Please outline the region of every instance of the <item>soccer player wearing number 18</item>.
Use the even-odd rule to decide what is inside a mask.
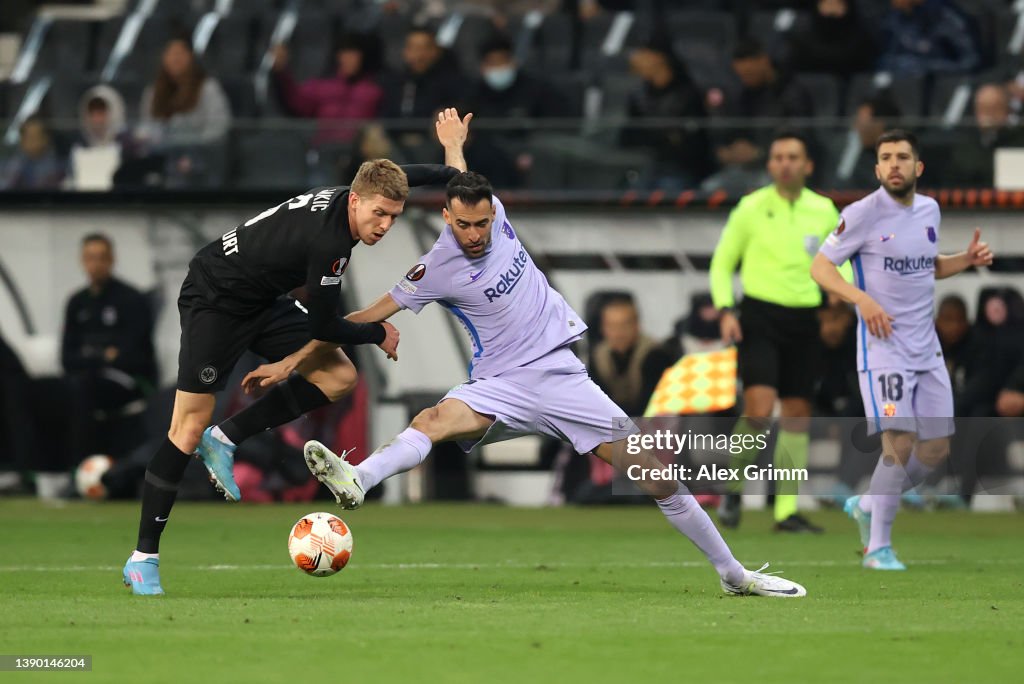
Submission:
[[[350,186],[318,187],[259,214],[201,249],[191,261],[178,301],[182,331],[176,396],[168,435],[146,469],[137,548],[124,567],[123,580],[137,594],[163,594],[158,572],[158,546],[190,455],[197,452],[218,489],[232,502],[241,498],[232,474],[234,447],[246,438],[278,426],[345,396],[356,384],[356,369],[338,347],[343,344],[377,344],[395,360],[399,332],[388,323],[354,323],[338,316],[340,286],[356,243],[372,246],[382,239],[402,212],[411,185],[444,184],[458,171],[435,165],[398,166],[386,159],[364,162]],[[270,372],[257,378],[251,374],[242,382],[247,391],[270,388],[263,397],[218,426],[207,429],[216,404],[214,393],[224,388],[233,367],[247,348],[268,359]],[[308,294],[308,310],[284,295],[304,285]]]
[[[954,255],[939,255],[937,246],[941,217],[936,201],[914,192],[923,168],[915,135],[899,130],[884,132],[876,144],[876,174],[883,187],[843,210],[836,230],[829,236],[812,263],[811,274],[820,285],[856,305],[859,319],[858,358],[861,391],[871,431],[882,433],[882,454],[870,481],[869,495],[849,498],[845,510],[858,524],[865,553],[862,563],[866,569],[905,570],[891,547],[891,531],[902,492],[922,482],[949,454],[949,438],[953,433],[953,400],[950,382],[933,322],[935,278],[947,278],[974,266],[990,265],[994,256],[976,230],[967,251]],[[848,284],[835,267],[849,259],[853,262],[855,285]]]

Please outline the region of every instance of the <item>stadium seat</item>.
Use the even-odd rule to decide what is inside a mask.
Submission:
[[[248,75],[237,75],[219,78],[220,83],[230,103],[232,116],[236,118],[256,118],[260,113],[257,105],[252,76]]]
[[[251,17],[227,17],[220,20],[215,29],[202,59],[203,64],[212,73],[219,76],[236,76],[247,72],[254,66],[253,41],[256,19]]]
[[[712,11],[684,11],[670,13],[668,20],[669,33],[676,44],[700,44],[715,45],[725,55],[730,54],[736,38],[735,21],[732,15],[726,12]]]
[[[811,94],[814,102],[814,115],[821,117],[832,117],[840,115],[840,93],[841,85],[838,77],[825,73],[799,73],[794,76],[795,80]]]
[[[847,92],[845,112],[849,114],[855,111],[863,100],[875,93],[884,90],[888,90],[904,116],[914,117],[924,115],[924,78],[909,76],[900,76],[887,81],[887,85],[881,86],[877,75],[867,74],[857,74],[851,78]]]
[[[72,72],[82,73],[95,70],[94,38],[98,28],[93,22],[70,20],[56,20],[50,27],[44,40],[37,64],[39,72],[68,74]]]
[[[307,13],[302,15],[298,21],[289,43],[290,53],[290,69],[295,78],[301,81],[310,78],[322,77],[332,65],[331,49],[337,37],[337,23],[335,18],[329,15]]]
[[[601,115],[615,117],[627,115],[630,95],[640,89],[641,85],[640,79],[632,74],[607,74],[603,77],[601,82],[602,100]]]
[[[274,189],[294,188],[298,185],[304,185],[306,174],[306,143],[302,136],[292,132],[267,130],[265,131],[249,131],[236,133],[234,144],[234,178],[235,186],[241,189]]]
[[[527,63],[529,67],[537,71],[547,73],[556,72],[563,72],[571,68],[573,47],[572,40],[574,33],[572,20],[569,16],[561,14],[553,14],[545,17],[539,29],[535,32]]]

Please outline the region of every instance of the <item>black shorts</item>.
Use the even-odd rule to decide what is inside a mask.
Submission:
[[[235,365],[244,352],[248,349],[272,362],[279,360],[303,347],[311,339],[306,312],[295,299],[288,297],[278,298],[264,310],[254,315],[232,315],[219,308],[212,308],[190,273],[183,283],[178,302],[181,327],[181,337],[178,366],[177,390],[196,393],[215,393],[224,388]]]
[[[817,363],[821,353],[820,331],[816,307],[804,308],[785,307],[746,296],[739,305],[742,340],[738,348],[739,375],[745,388],[757,385],[774,387],[780,398],[813,398]]]

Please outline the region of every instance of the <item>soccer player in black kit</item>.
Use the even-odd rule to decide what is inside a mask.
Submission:
[[[139,595],[163,595],[158,569],[158,544],[191,453],[198,453],[218,489],[231,501],[241,498],[232,474],[234,447],[246,438],[285,423],[345,396],[356,384],[356,370],[339,345],[375,343],[397,361],[398,331],[388,323],[351,323],[338,315],[340,284],[357,242],[372,246],[381,240],[403,210],[410,186],[444,184],[459,171],[442,165],[399,166],[385,159],[364,162],[349,187],[316,187],[252,218],[200,250],[192,260],[178,300],[182,331],[176,397],[168,436],[146,468],[138,545],[123,569],[123,582]],[[261,375],[249,374],[242,382],[248,392],[271,386],[266,395],[219,425],[208,429],[215,405],[214,393],[224,388],[232,368],[247,348],[271,361]],[[296,300],[283,296],[302,285],[308,290],[308,313]]]

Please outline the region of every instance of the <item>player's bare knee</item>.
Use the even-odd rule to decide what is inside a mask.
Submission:
[[[436,406],[425,409],[415,416],[410,425],[413,428],[433,439],[438,430],[441,426],[440,411]]]
[[[937,439],[923,442],[919,444],[916,453],[917,460],[926,466],[934,469],[948,458],[950,451],[950,443],[948,439]]]
[[[340,364],[322,374],[323,380],[323,386],[317,383],[321,390],[332,402],[338,400],[352,392],[358,381],[358,375],[354,367],[349,364],[342,365]]]
[[[173,444],[181,451],[188,454],[193,452],[198,446],[200,442],[204,431],[206,427],[206,422],[196,415],[189,415],[179,421],[173,422],[168,432],[168,437]]]
[[[908,433],[898,433],[884,438],[883,439],[883,457],[888,461],[894,460],[905,465],[908,461],[914,449],[915,444],[913,435]]]

